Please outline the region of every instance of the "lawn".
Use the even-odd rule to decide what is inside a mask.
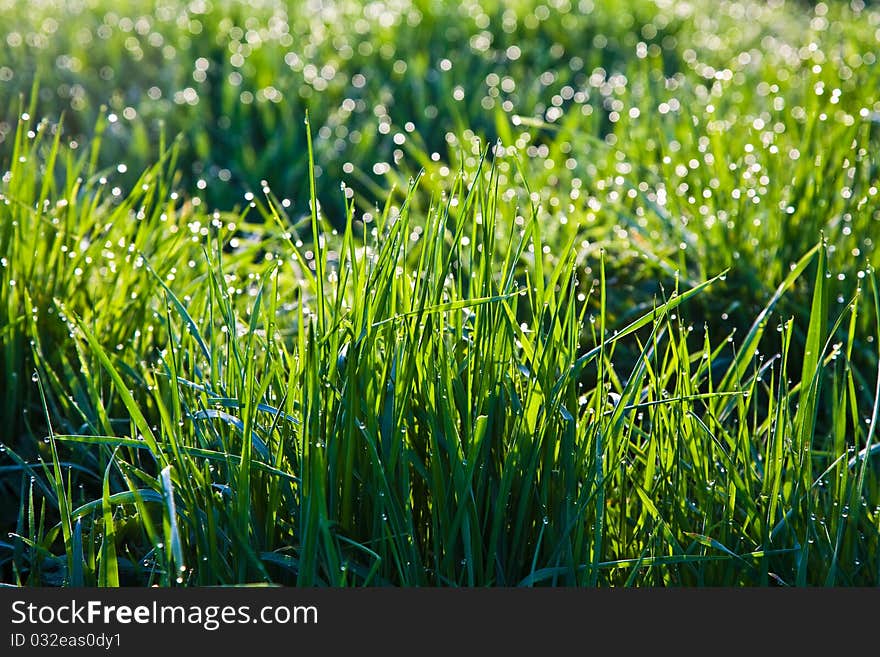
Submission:
[[[865,2],[724,1],[472,0],[143,2],[6,0],[0,10],[0,582],[31,586],[175,586],[256,583],[319,586],[859,586],[880,584],[880,293],[876,271],[880,233],[880,8]]]

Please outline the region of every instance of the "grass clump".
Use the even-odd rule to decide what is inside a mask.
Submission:
[[[880,583],[877,425],[880,394],[876,231],[878,175],[877,10],[863,4],[721,3],[494,2],[290,3],[166,2],[118,10],[99,0],[64,8],[49,1],[0,6],[8,31],[0,50],[0,287],[0,581],[29,585],[232,584],[493,586],[598,585],[867,585]]]
[[[742,341],[709,335],[686,320],[690,304],[729,274],[669,290],[629,325],[611,326],[607,317],[608,284],[603,252],[567,246],[551,267],[535,207],[518,226],[519,210],[501,202],[500,162],[489,150],[476,169],[454,177],[452,192],[418,215],[411,204],[420,183],[413,181],[401,206],[389,205],[363,230],[356,230],[352,203],[343,232],[330,230],[313,196],[310,215],[292,224],[270,191],[231,231],[193,207],[175,214],[158,196],[162,167],[144,177],[144,196],[96,207],[132,216],[153,199],[179,237],[157,252],[149,243],[118,247],[142,264],[123,270],[147,297],[131,306],[129,317],[94,311],[90,285],[105,298],[122,283],[103,271],[109,258],[85,260],[76,293],[24,308],[23,340],[29,339],[49,441],[30,459],[5,446],[21,476],[21,507],[5,561],[17,582],[206,584],[268,581],[305,585],[637,585],[863,584],[877,581],[877,482],[873,461],[878,398],[849,364],[862,314],[878,317],[874,272],[840,314],[829,311],[826,242],[819,242],[798,260]],[[17,221],[32,237],[60,205],[65,214],[77,199],[68,186],[49,190],[49,203],[25,203]],[[811,280],[812,311],[805,317],[777,317],[774,309],[797,282]],[[40,327],[63,323],[62,354],[46,353]],[[27,276],[21,276],[4,307],[31,298]],[[805,333],[805,355],[799,363],[789,356],[796,326]],[[300,240],[300,229],[323,237],[311,246]],[[19,256],[5,274],[16,277],[27,261]],[[779,349],[768,358],[758,348],[769,340]],[[21,184],[3,195],[23,195],[36,188]],[[618,354],[635,351],[622,370]],[[587,262],[597,275],[581,281]],[[258,234],[258,248],[240,248]]]

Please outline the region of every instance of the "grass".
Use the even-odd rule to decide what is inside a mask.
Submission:
[[[866,57],[880,14],[860,6],[820,5],[806,15],[784,4],[725,6],[716,13],[637,2],[627,13],[598,2],[593,13],[521,3],[505,14],[493,4],[420,6],[414,32],[430,45],[446,33],[448,44],[410,53],[383,21],[415,21],[412,6],[365,15],[366,30],[342,35],[329,15],[284,19],[302,43],[282,38],[280,5],[266,4],[244,19],[223,2],[164,18],[162,5],[140,30],[96,2],[69,17],[101,37],[101,47],[75,51],[76,28],[28,46],[113,66],[112,81],[97,82],[43,53],[27,61],[42,74],[3,136],[8,170],[0,187],[0,369],[4,390],[0,493],[9,534],[0,544],[2,581],[27,585],[194,585],[269,582],[296,585],[544,586],[876,585],[880,580],[880,484],[877,465],[880,398],[880,295],[874,270],[877,203],[875,64]],[[223,71],[205,91],[226,101],[155,105],[135,97],[114,108],[116,80],[136,86],[153,75],[149,47],[135,58],[131,33],[196,55]],[[353,52],[323,89],[306,91],[297,77],[347,36]],[[57,121],[57,76],[72,76],[90,90]],[[240,90],[266,77],[285,100],[243,102]],[[6,41],[16,67],[4,97],[20,91],[25,48]],[[173,87],[192,70],[156,65],[156,77]],[[17,19],[46,31],[45,7],[38,2]],[[612,45],[572,57],[585,34]],[[225,160],[236,175],[226,181],[201,174]],[[301,62],[282,75],[282,45]],[[230,121],[222,140],[210,137],[222,114]],[[367,108],[338,117],[347,97]],[[231,39],[239,22],[261,37]],[[342,15],[363,14],[361,5],[340,3]],[[165,121],[165,133],[147,120],[150,110]],[[242,87],[228,82],[231,69],[242,70]],[[250,42],[245,66],[232,60]],[[410,130],[389,116],[413,117]]]

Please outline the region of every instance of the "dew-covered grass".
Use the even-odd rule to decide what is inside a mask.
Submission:
[[[32,585],[203,584],[394,585],[875,585],[880,583],[880,357],[880,296],[877,284],[880,11],[863,3],[703,2],[569,0],[501,2],[134,2],[121,9],[101,0],[73,3],[0,1],[0,259],[0,581]]]

